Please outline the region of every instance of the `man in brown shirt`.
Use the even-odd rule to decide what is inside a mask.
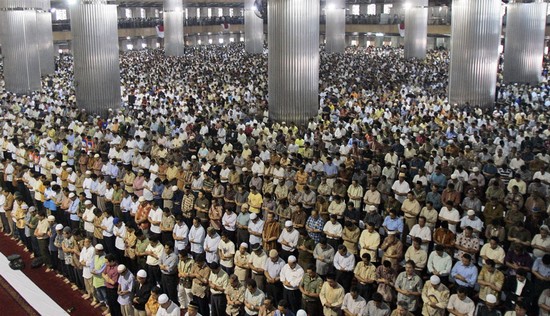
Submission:
[[[277,248],[277,240],[281,232],[281,227],[278,221],[275,221],[274,214],[271,212],[267,214],[267,218],[264,224],[264,227],[262,235],[263,248],[267,251]]]
[[[209,304],[209,300],[207,296],[208,286],[208,280],[210,273],[210,269],[206,262],[205,254],[203,253],[197,256],[195,263],[192,267],[190,272],[190,276],[193,280],[192,283],[191,292],[193,296],[193,301],[197,302],[199,306],[199,313],[202,315],[210,315]]]
[[[232,316],[236,316],[240,315],[244,305],[244,295],[245,289],[243,285],[239,281],[236,275],[232,274],[229,278],[229,285],[225,292],[227,301],[226,314]]]

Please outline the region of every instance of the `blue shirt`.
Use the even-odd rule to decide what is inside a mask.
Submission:
[[[430,183],[431,183],[438,186],[440,188],[444,188],[446,185],[446,178],[444,174],[440,173],[439,175],[434,172],[434,173],[431,174],[429,178]]]
[[[337,175],[338,171],[338,167],[334,164],[333,163],[329,164],[328,163],[324,165],[324,171],[327,176],[333,176]]]
[[[458,285],[467,287],[472,288],[475,286],[477,279],[478,275],[478,271],[475,265],[471,264],[468,266],[463,265],[462,261],[458,261],[452,269],[451,272],[451,277],[455,280]],[[466,282],[454,278],[459,274],[465,278]]]
[[[537,258],[539,259],[536,259],[533,265],[532,270],[537,272],[543,276],[546,277],[550,277],[550,265],[546,265],[542,262],[542,258]]]
[[[306,223],[306,227],[310,227],[310,228],[323,231],[324,225],[324,221],[320,216],[316,219],[310,216],[307,221]],[[322,233],[312,232],[308,232],[308,235],[316,242],[314,243],[319,243],[322,236]]]
[[[429,192],[426,197],[426,201],[432,202],[434,209],[436,209],[438,211],[440,210],[442,206],[441,199],[441,194],[440,194],[437,192]]]
[[[403,231],[403,219],[399,217],[397,217],[394,219],[393,220],[390,216],[386,216],[386,218],[385,218],[382,226],[385,226],[388,230],[393,231],[399,231],[401,234]]]
[[[78,214],[77,214],[79,207],[80,200],[78,198],[74,200],[69,207],[70,219],[72,221],[78,221],[80,220]]]

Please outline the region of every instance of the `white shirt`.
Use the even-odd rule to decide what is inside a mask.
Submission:
[[[431,233],[430,228],[425,225],[425,226],[421,228],[419,224],[415,224],[412,228],[409,234],[410,236],[414,237],[418,237],[422,239],[422,240],[426,240],[431,241]]]
[[[190,230],[189,233],[189,241],[191,244],[191,252],[197,253],[201,253],[204,252],[203,245],[206,233],[204,229],[200,224],[198,228],[193,225]]]
[[[283,284],[287,280],[290,284],[290,286],[288,286],[284,285],[285,288],[289,290],[297,290],[299,286],[304,274],[304,270],[297,263],[294,268],[294,269],[291,268],[289,264],[287,264],[283,266],[279,275],[280,276],[280,280]]]
[[[341,238],[343,229],[341,224],[337,222],[334,224],[330,221],[329,221],[324,225],[323,232],[328,233],[335,235],[336,235]],[[327,238],[334,239],[336,239],[337,238],[327,236]]]
[[[227,241],[229,242],[224,242],[222,239],[219,243],[218,248],[220,252],[221,255],[225,256],[234,256],[235,254],[235,243],[230,240]],[[220,264],[224,266],[225,267],[232,268],[234,263],[233,261],[233,257],[232,258],[228,260],[220,259]]]
[[[178,250],[182,250],[186,248],[188,243],[188,238],[189,230],[186,224],[184,223],[180,226],[177,222],[174,226],[173,230],[173,234],[177,237],[182,237],[185,239],[181,240],[175,240],[175,248]]]
[[[366,304],[367,304],[364,298],[358,295],[357,299],[353,299],[351,293],[347,293],[344,297],[341,309],[343,310],[345,309],[351,313],[355,315],[366,315]]]
[[[90,191],[93,180],[90,178],[86,178],[83,182],[83,186],[84,192],[86,196],[87,199],[91,199],[92,198],[92,194],[91,191]]]
[[[170,304],[166,309],[161,306],[159,306],[159,308],[157,311],[156,316],[179,316],[181,315],[181,311],[179,307],[174,302],[170,302]]]
[[[149,214],[148,218],[151,223],[150,227],[150,231],[157,234],[160,234],[161,232],[160,224],[156,225],[153,224],[153,221],[158,222],[162,221],[162,215],[163,213],[161,208],[156,208],[158,209],[152,209]]]
[[[298,230],[294,229],[290,232],[288,232],[286,228],[285,228],[280,235],[278,239],[279,244],[283,241],[289,243],[290,246],[284,245],[282,243],[282,249],[289,252],[293,252],[296,248],[297,244],[298,244],[299,234]]]
[[[126,227],[124,223],[122,223],[120,227],[114,226],[113,230],[113,234],[116,236],[115,241],[115,247],[120,250],[125,250],[125,245],[124,241],[127,232]]]
[[[217,233],[212,237],[209,235],[207,235],[204,241],[204,249],[206,253],[206,261],[209,263],[215,262],[219,262],[218,247],[220,243],[221,239],[219,235]]]
[[[88,279],[92,278],[90,267],[93,260],[94,255],[95,251],[93,246],[89,246],[91,247],[85,248],[83,247],[80,253],[79,260],[79,261],[84,262],[83,269],[83,278]]]
[[[248,227],[249,230],[258,233],[262,233],[263,231],[264,223],[265,222],[260,219],[259,218],[255,224],[253,220],[249,220]],[[257,243],[261,244],[262,240],[262,238],[261,237],[250,234],[249,240],[250,244],[254,244]]]
[[[114,229],[113,220],[114,218],[111,216],[103,219],[101,223],[101,226],[105,226],[107,228],[105,229],[104,229],[102,233],[104,237],[112,237],[113,235],[113,227]]]
[[[459,212],[455,209],[450,210],[445,206],[443,206],[440,211],[439,215],[441,218],[445,220],[449,220],[458,222],[460,221]],[[456,224],[453,224],[449,223],[448,227],[450,231],[451,231],[456,234]]]
[[[347,256],[342,256],[339,251],[336,251],[333,262],[334,266],[337,270],[352,271],[354,270],[355,264],[355,257],[351,254],[349,252],[345,255]]]
[[[93,233],[95,228],[93,222],[95,218],[95,216],[94,211],[95,207],[89,208],[91,209],[86,208],[84,212],[82,217],[84,221],[84,228],[86,232]]]
[[[236,229],[236,223],[237,215],[233,212],[229,215],[225,212],[223,216],[222,217],[222,224],[227,231],[235,231]]]

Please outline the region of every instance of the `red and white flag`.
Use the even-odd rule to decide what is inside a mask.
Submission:
[[[227,22],[223,22],[221,25],[224,31],[225,31],[229,30],[230,26],[231,25]]]
[[[157,36],[160,38],[164,38],[164,26],[162,25],[157,25],[156,28]]]
[[[403,22],[398,25],[398,30],[401,37],[404,37],[405,35],[405,23]]]

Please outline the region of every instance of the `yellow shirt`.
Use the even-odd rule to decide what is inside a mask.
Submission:
[[[248,197],[247,203],[248,203],[250,207],[250,211],[255,213],[259,213],[261,206],[263,202],[263,198],[261,194],[259,193],[255,193],[257,194],[250,193]]]
[[[341,306],[343,302],[345,292],[342,286],[338,284],[336,288],[331,287],[329,283],[325,282],[322,287],[319,296],[321,302],[323,306],[323,314],[326,316],[338,316],[340,313]],[[330,304],[331,307],[326,307],[325,304]]]

